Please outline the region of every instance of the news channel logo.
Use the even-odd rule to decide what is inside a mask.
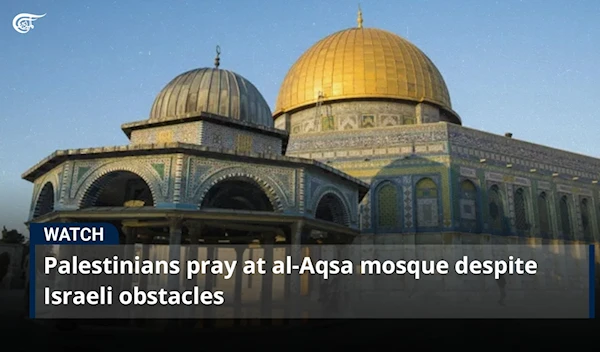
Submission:
[[[13,27],[17,32],[21,34],[27,34],[30,30],[34,28],[33,22],[41,18],[46,16],[46,14],[39,15],[27,13],[20,13],[14,17],[12,23]]]

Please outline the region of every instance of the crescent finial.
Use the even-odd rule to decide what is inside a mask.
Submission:
[[[363,20],[362,11],[359,3],[358,8],[358,16],[357,20],[358,24],[358,28],[363,28]]]
[[[220,63],[220,56],[221,50],[219,45],[217,45],[216,48],[215,68],[217,68],[218,70]]]

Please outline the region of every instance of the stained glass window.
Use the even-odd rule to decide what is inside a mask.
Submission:
[[[560,198],[559,208],[560,210],[561,228],[563,235],[568,236],[572,235],[571,223],[571,219],[568,201],[567,195]]]
[[[437,186],[431,179],[427,178],[422,180],[417,184],[417,197],[420,198],[437,198]]]
[[[527,215],[525,197],[524,191],[522,188],[518,188],[514,193],[514,199],[515,221],[515,225],[517,230],[521,231],[525,231],[529,229],[529,225],[527,219]]]
[[[434,181],[429,178],[424,178],[418,182],[416,186],[417,208],[417,226],[429,228],[439,226],[438,211],[438,193],[437,186]]]
[[[476,188],[472,181],[466,180],[461,183],[461,195],[463,198],[470,199],[475,199],[476,193]]]
[[[478,232],[477,216],[478,218],[477,203],[477,189],[473,182],[469,180],[464,180],[460,185],[460,204],[461,226],[464,231],[473,232]]]
[[[593,240],[589,209],[588,204],[588,200],[585,198],[581,200],[581,206],[580,204],[581,212],[581,216],[584,238],[584,239],[589,241]]]
[[[540,230],[541,234],[547,234],[551,233],[550,228],[549,213],[547,197],[545,192],[542,192],[538,197],[538,202],[539,222]]]
[[[379,188],[377,195],[378,203],[378,213],[379,219],[378,223],[380,227],[395,227],[397,224],[397,215],[398,211],[397,196],[397,188],[392,184],[388,183]]]
[[[502,230],[502,223],[504,216],[503,201],[499,189],[497,185],[493,185],[489,190],[488,194],[489,214],[491,227],[496,230]]]

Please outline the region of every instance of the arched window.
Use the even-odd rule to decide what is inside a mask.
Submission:
[[[581,215],[582,226],[583,230],[584,240],[589,241],[593,241],[592,229],[590,213],[589,208],[589,203],[587,198],[583,198],[580,205]]]
[[[54,210],[55,195],[53,185],[48,181],[42,188],[39,195],[34,208],[33,218],[34,218],[53,212]]]
[[[494,185],[489,189],[488,196],[489,222],[491,229],[497,231],[501,231],[505,230],[503,225],[504,223],[504,206],[501,194],[498,185]]]
[[[80,205],[81,208],[94,207],[116,207],[123,206],[127,204],[141,204],[141,206],[154,206],[154,199],[150,187],[142,177],[130,171],[112,171],[102,176],[93,182],[83,195]]]
[[[417,226],[420,228],[430,228],[439,226],[438,207],[438,191],[437,186],[434,181],[428,178],[424,178],[417,183],[416,188],[417,212]]]
[[[545,192],[539,194],[537,201],[539,217],[539,226],[541,235],[547,235],[551,233],[551,229],[547,196]]]
[[[559,207],[561,223],[561,231],[564,236],[571,239],[572,233],[571,218],[570,214],[569,203],[566,195],[560,198]]]
[[[461,227],[464,231],[473,232],[478,232],[478,226],[477,219],[478,221],[477,198],[477,189],[473,182],[469,180],[463,180],[460,185],[460,205]]]
[[[201,204],[201,208],[240,210],[259,211],[273,211],[274,208],[270,200],[261,187],[253,180],[240,177],[223,180],[212,186],[203,199]]]
[[[377,195],[378,213],[378,226],[384,228],[392,228],[398,226],[398,218],[397,220],[398,213],[397,190],[396,186],[390,183],[386,183],[378,189]]]
[[[327,221],[342,225],[348,226],[349,222],[348,213],[342,200],[336,195],[332,193],[328,193],[322,196],[316,208],[315,214],[315,218],[318,219]]]
[[[514,193],[514,200],[515,222],[515,226],[517,231],[522,232],[529,230],[530,226],[528,222],[527,214],[525,196],[525,191],[521,188],[517,188]]]

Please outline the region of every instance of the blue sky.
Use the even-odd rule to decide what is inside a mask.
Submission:
[[[120,124],[147,118],[155,95],[175,76],[189,69],[213,65],[216,44],[221,46],[221,68],[237,71],[256,85],[273,108],[279,87],[287,71],[298,57],[315,42],[336,31],[356,25],[357,1],[335,0],[124,1],[10,1],[0,3],[0,136],[0,225],[24,230],[33,185],[19,177],[24,171],[57,149],[128,144]],[[449,88],[454,110],[459,113],[465,126],[500,134],[511,131],[516,138],[596,157],[600,156],[598,99],[600,95],[600,1],[504,0],[500,1],[388,0],[361,0],[365,27],[377,27],[397,33],[417,45],[432,59],[443,75]],[[21,12],[47,15],[35,22],[35,28],[27,34],[19,34],[12,27],[12,17]]]

